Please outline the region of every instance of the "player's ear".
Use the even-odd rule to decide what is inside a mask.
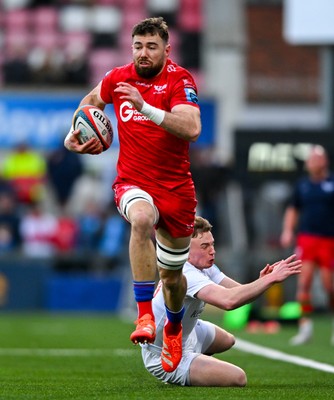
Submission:
[[[171,49],[171,45],[168,43],[165,48],[165,52],[167,57],[170,55]]]

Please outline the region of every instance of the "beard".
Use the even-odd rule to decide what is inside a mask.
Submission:
[[[163,67],[163,62],[160,62],[155,65],[148,67],[141,67],[139,61],[138,61],[133,65],[135,65],[135,69],[138,75],[143,78],[148,79],[152,78],[159,74],[161,71]]]

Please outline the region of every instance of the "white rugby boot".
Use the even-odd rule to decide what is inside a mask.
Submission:
[[[304,344],[308,342],[312,339],[313,335],[313,321],[309,319],[304,319],[300,321],[299,329],[298,334],[291,338],[289,342],[291,346],[296,346]]]

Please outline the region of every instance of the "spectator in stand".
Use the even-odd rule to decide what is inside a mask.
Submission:
[[[66,208],[71,195],[72,195],[73,187],[78,178],[83,174],[83,166],[82,161],[79,155],[75,153],[66,151],[62,143],[55,150],[51,152],[47,159],[47,173],[49,181],[53,188],[58,205],[62,208]]]
[[[79,227],[76,220],[70,216],[64,213],[58,217],[57,222],[57,226],[55,242],[57,251],[60,255],[64,255],[69,254],[76,250],[78,242]]]
[[[3,193],[7,194],[11,196],[16,200],[16,194],[14,189],[11,183],[6,179],[0,174],[0,193],[3,194]]]
[[[0,192],[0,253],[5,254],[9,252],[18,250],[20,246],[21,242],[21,238],[19,229],[20,221],[20,216],[17,210],[15,196],[9,191]]]
[[[100,255],[104,260],[109,268],[111,268],[121,262],[126,250],[125,246],[126,240],[125,241],[128,226],[123,218],[119,214],[116,210],[112,203],[109,207],[108,212],[104,220],[101,234],[98,246],[98,250]]]
[[[74,85],[87,85],[89,82],[89,70],[88,57],[87,52],[85,47],[79,45],[73,45],[68,49],[64,65],[64,69],[65,73],[64,82],[65,84]]]
[[[22,217],[20,225],[20,233],[22,237],[22,246],[23,254],[29,257],[46,258],[54,256],[57,252],[57,244],[58,222],[56,217],[50,213],[44,211],[40,203],[36,202],[35,203],[31,203],[27,211]]]
[[[27,205],[32,204],[43,199],[45,194],[46,174],[46,160],[42,154],[32,149],[26,144],[26,143],[21,142],[11,151],[5,157],[2,164],[2,177],[10,183],[14,189],[16,194],[18,203],[20,204]]]
[[[59,47],[45,48],[38,46],[30,51],[28,59],[28,63],[31,73],[32,83],[39,85],[55,85],[63,83],[64,79],[64,56],[62,51]]]
[[[6,84],[15,85],[26,84],[30,83],[31,77],[31,73],[30,68],[27,62],[27,51],[26,47],[20,44],[11,49],[9,53],[5,58],[3,66],[4,82]]]
[[[95,252],[98,247],[99,239],[103,228],[103,224],[102,215],[100,208],[99,203],[93,199],[88,199],[84,206],[82,212],[77,216],[79,229],[79,245],[80,251],[86,253]]]

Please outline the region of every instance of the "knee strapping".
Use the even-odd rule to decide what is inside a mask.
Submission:
[[[181,249],[173,249],[161,244],[157,239],[156,241],[157,263],[159,267],[170,270],[177,270],[181,269],[188,258],[190,245],[185,248]]]
[[[125,192],[121,199],[119,208],[120,210],[121,215],[129,222],[131,222],[129,220],[128,213],[131,206],[138,201],[145,201],[152,205],[153,208],[155,213],[155,219],[154,224],[156,224],[159,218],[159,214],[152,197],[146,192],[145,191],[138,188],[134,188],[129,190]]]

